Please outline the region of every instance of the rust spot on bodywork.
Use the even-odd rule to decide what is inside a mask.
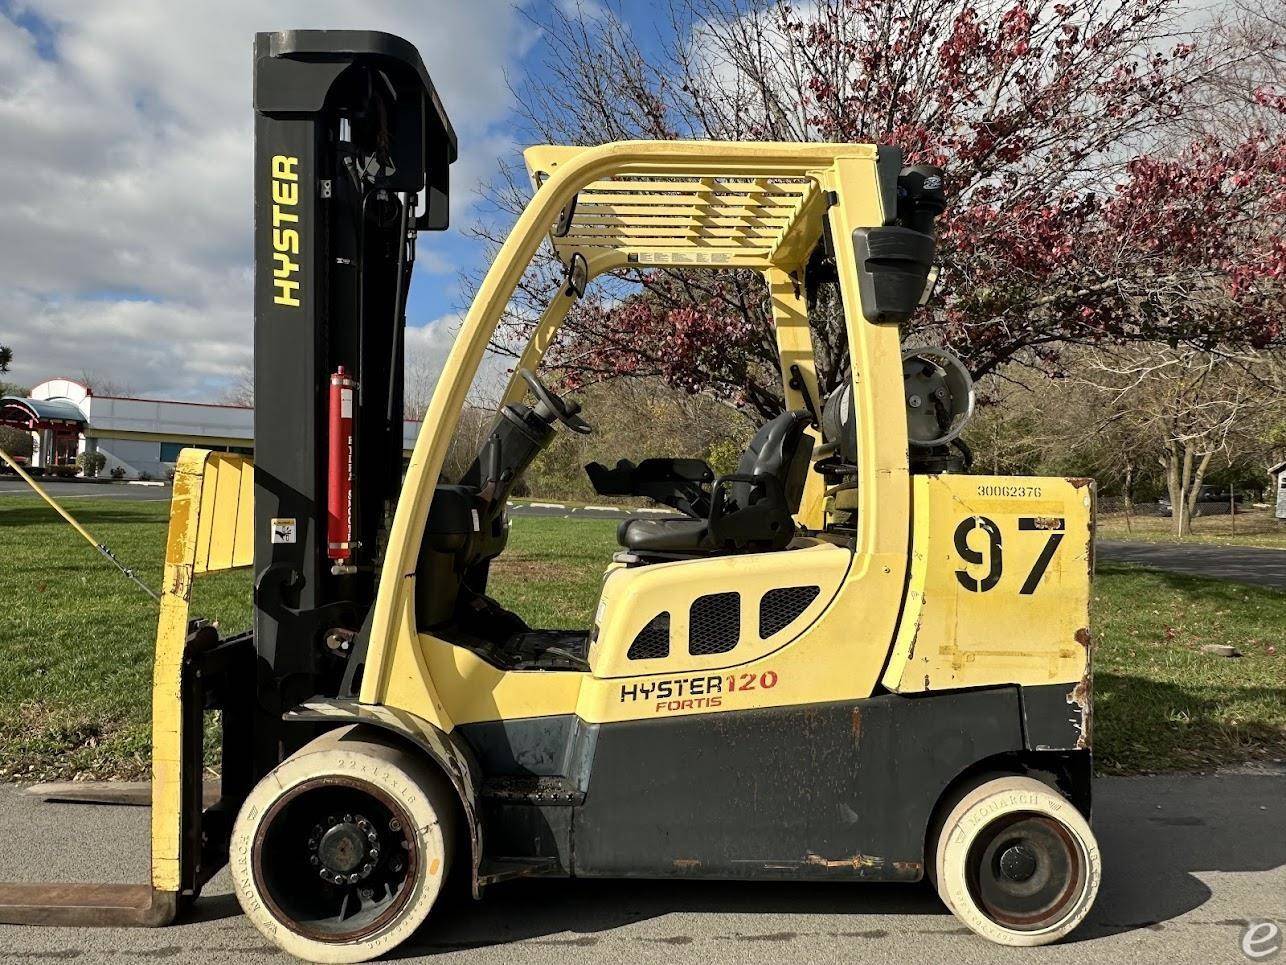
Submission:
[[[696,859],[674,859],[673,866],[676,871],[685,872],[698,870],[702,867],[702,862]]]
[[[1081,723],[1076,745],[1078,749],[1086,749],[1091,747],[1092,737],[1092,689],[1091,678],[1087,673],[1067,695],[1067,704],[1079,708],[1081,716]]]
[[[1034,517],[1032,525],[1038,530],[1062,530],[1064,525],[1064,520],[1060,517],[1047,517]]]
[[[1091,477],[1065,477],[1066,481],[1078,489],[1088,488],[1093,485],[1094,481]]]
[[[921,626],[923,618],[923,607],[922,605],[917,609],[915,626],[912,633],[907,655],[907,663],[914,659],[916,647],[921,630]],[[921,603],[923,603],[923,598],[921,595]]]
[[[856,870],[878,870],[884,867],[885,859],[877,856],[866,855],[859,853],[850,857],[834,859],[829,859],[813,853],[805,855],[804,864],[810,866],[826,868],[852,868]]]
[[[923,874],[923,866],[921,862],[915,861],[893,861],[892,866],[896,877],[908,880],[918,880]]]
[[[1077,748],[1084,749],[1091,747],[1092,717],[1092,635],[1089,627],[1081,627],[1074,633],[1074,639],[1086,652],[1086,661],[1084,673],[1081,679],[1066,696],[1067,705],[1079,709],[1081,719],[1078,729]]]
[[[853,740],[855,746],[860,744],[862,729],[862,716],[861,709],[855,707],[852,712],[851,721],[851,731]]]

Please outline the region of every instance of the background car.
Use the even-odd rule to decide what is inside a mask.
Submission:
[[[1193,516],[1225,515],[1231,512],[1231,494],[1214,486],[1202,486],[1196,503],[1193,510]],[[1157,515],[1163,517],[1172,517],[1173,509],[1169,496],[1158,499]],[[1238,513],[1246,510],[1246,501],[1239,494],[1236,498],[1236,506]]]

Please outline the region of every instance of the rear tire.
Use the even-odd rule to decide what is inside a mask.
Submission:
[[[421,926],[438,897],[448,873],[454,839],[455,798],[441,774],[412,750],[383,742],[352,726],[324,734],[277,766],[257,784],[240,810],[231,839],[229,864],[238,900],[255,927],[289,954],[317,963],[365,962],[392,950]]]
[[[1094,902],[1101,878],[1101,861],[1098,846],[1089,825],[1073,805],[1052,788],[1032,778],[1013,776],[993,779],[966,794],[947,816],[936,843],[933,878],[943,903],[976,934],[1003,945],[1034,946],[1055,942],[1077,928]]]

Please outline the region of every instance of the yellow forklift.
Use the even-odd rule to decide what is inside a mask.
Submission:
[[[187,449],[176,472],[155,662],[151,882],[141,885],[0,885],[0,921],[33,924],[164,924],[176,918],[226,863],[244,911],[265,936],[304,960],[357,963],[391,951],[424,923],[449,877],[473,889],[524,876],[933,882],[946,905],[977,934],[1006,945],[1042,945],[1066,935],[1085,917],[1100,884],[1100,856],[1090,827],[1091,739],[1089,601],[1094,487],[1088,479],[973,476],[959,433],[973,406],[969,375],[949,351],[903,347],[902,329],[931,285],[935,219],[946,205],[941,171],[903,165],[899,150],[878,145],[679,142],[532,147],[525,156],[535,192],[491,266],[461,326],[406,468],[401,457],[404,310],[418,232],[445,229],[455,135],[418,54],[406,41],[382,33],[299,31],[257,35],[255,44],[256,460]],[[487,596],[489,565],[506,550],[508,494],[557,431],[592,432],[591,421],[536,374],[566,315],[597,275],[645,269],[761,272],[771,301],[786,402],[725,476],[688,457],[586,467],[598,492],[651,498],[675,512],[624,521],[592,624],[574,631],[534,628]],[[567,274],[532,333],[473,466],[450,482],[441,473],[472,380],[516,286],[542,245],[550,245]],[[253,566],[254,630],[228,638],[188,612],[194,576]],[[809,325],[809,293],[823,276],[839,284],[846,319],[849,377],[820,396]],[[223,730],[220,798],[205,804],[201,729],[213,709]]]

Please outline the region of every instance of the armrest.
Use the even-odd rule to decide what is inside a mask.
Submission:
[[[596,493],[605,496],[618,496],[635,495],[634,486],[637,467],[631,461],[622,459],[617,464],[615,468],[609,469],[601,463],[593,462],[584,467],[587,475]]]
[[[585,470],[596,492],[605,496],[640,496],[674,508],[694,518],[704,518],[709,512],[709,494],[706,487],[714,478],[714,472],[702,459],[650,458],[636,464],[621,459],[612,470],[596,462],[585,466]]]
[[[693,458],[650,458],[642,461],[637,468],[640,479],[648,483],[685,482],[707,484],[713,482],[715,475],[712,469],[704,460]]]

